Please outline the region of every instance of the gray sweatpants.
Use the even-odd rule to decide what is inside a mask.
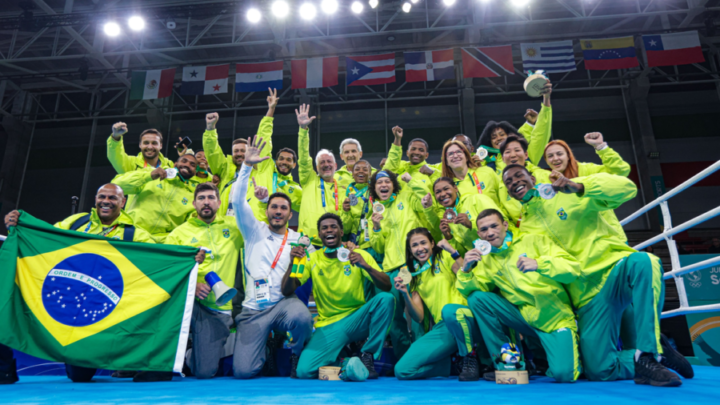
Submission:
[[[225,353],[224,346],[229,335],[233,322],[231,316],[216,311],[212,311],[196,301],[194,304],[191,322],[191,330],[193,346],[189,361],[189,366],[193,374],[199,379],[204,379],[213,378],[217,372],[220,360]]]
[[[289,345],[294,354],[299,356],[307,340],[312,336],[312,317],[305,304],[294,296],[284,298],[271,308],[262,311],[258,311],[243,307],[242,313],[236,317],[237,333],[235,344],[233,362],[233,371],[235,378],[243,379],[252,378],[259,374],[266,360],[266,341],[270,331],[276,331],[282,333],[290,332],[292,340]]]

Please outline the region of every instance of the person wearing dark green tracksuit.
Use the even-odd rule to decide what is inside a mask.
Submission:
[[[590,380],[609,381],[634,378],[636,384],[648,384],[656,386],[678,386],[683,383],[669,368],[690,379],[693,375],[692,368],[685,358],[672,348],[660,332],[660,316],[664,299],[663,271],[659,258],[644,252],[637,252],[622,241],[601,214],[602,211],[614,209],[637,195],[637,188],[633,182],[624,177],[601,173],[570,180],[557,171],[551,174],[552,187],[558,194],[549,199],[541,198],[535,186],[535,178],[521,165],[509,165],[504,170],[503,181],[511,197],[523,203],[521,232],[546,235],[581,262],[582,275],[566,285],[577,315],[581,352],[586,375]],[[617,350],[622,313],[631,303],[634,307],[637,350]]]
[[[570,301],[563,284],[575,280],[580,274],[580,262],[545,236],[519,233],[513,235],[499,210],[489,209],[480,213],[477,220],[478,236],[492,245],[492,251],[484,257],[476,248],[465,254],[463,271],[458,272],[457,288],[468,300],[468,305],[482,336],[495,365],[501,361],[501,347],[506,343],[518,343],[514,337],[508,337],[503,327],[511,328],[525,337],[539,340],[547,355],[550,368],[547,374],[559,382],[573,382],[579,377],[581,370],[579,357],[577,328]],[[451,330],[461,344],[465,332],[460,328],[452,326]],[[496,288],[501,294],[493,293]]]

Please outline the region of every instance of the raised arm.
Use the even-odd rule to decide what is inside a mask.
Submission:
[[[112,181],[113,184],[116,184],[121,187],[125,195],[138,194],[146,184],[153,180],[160,179],[164,179],[168,176],[164,168],[157,168],[151,171],[144,170],[132,171],[122,174],[117,175]]]
[[[219,113],[208,113],[206,116],[206,130],[203,135],[202,142],[205,155],[212,173],[220,175],[224,174],[227,168],[227,161],[218,141],[218,134],[216,129],[216,125],[219,119]],[[223,181],[228,181],[231,179],[223,179]]]
[[[575,179],[574,182],[583,186],[583,191],[577,194],[583,198],[588,198],[592,200],[592,206],[599,211],[615,209],[633,198],[637,195],[637,187],[632,181],[625,177],[617,176],[605,173],[599,173],[592,175]]]
[[[494,289],[495,285],[491,278],[486,273],[486,264],[482,262],[482,256],[478,250],[472,249],[465,254],[463,269],[457,272],[457,276],[456,287],[461,294],[466,298],[470,296],[473,292],[478,291],[488,292]],[[477,263],[477,267],[473,270],[472,265],[473,261]],[[487,271],[492,271],[488,267]]]
[[[390,148],[387,159],[385,163],[383,168],[394,172],[398,174],[398,169],[400,165],[402,157],[402,146],[401,142],[403,135],[403,129],[398,126],[394,126],[392,130],[394,137],[394,141]]]
[[[123,122],[118,122],[113,125],[112,130],[112,135],[107,140],[107,156],[109,161],[118,174],[122,174],[135,170],[135,165],[134,158],[126,154],[124,147],[123,136],[128,132],[127,125]]]
[[[298,166],[300,185],[304,188],[310,180],[317,176],[314,170],[312,158],[310,157],[309,146],[309,137],[308,130],[310,123],[317,117],[309,117],[309,114],[310,105],[302,104],[299,110],[295,110],[299,127],[298,140]]]
[[[585,142],[592,146],[602,161],[602,165],[597,165],[590,163],[581,163],[581,168],[582,176],[603,172],[620,176],[627,177],[631,170],[630,166],[618,153],[608,146],[607,142],[604,141],[602,134],[598,132],[585,134]]]
[[[262,150],[260,156],[264,157],[267,156],[272,158],[273,143],[272,142],[274,115],[275,109],[278,103],[279,98],[277,96],[277,89],[269,89],[269,94],[267,98],[268,110],[265,117],[262,118],[259,126],[257,135],[265,141],[265,146]],[[272,159],[268,161],[263,162],[262,165],[273,165]]]
[[[246,157],[239,174],[238,179],[234,184],[232,190],[233,196],[232,200],[236,214],[235,218],[239,229],[246,240],[254,233],[257,228],[262,226],[261,222],[255,218],[254,214],[246,198],[248,187],[248,183],[252,169],[252,166],[265,160],[269,159],[269,157],[261,157],[260,152],[262,145],[262,140],[259,136],[254,139],[248,139],[248,147],[246,153]]]

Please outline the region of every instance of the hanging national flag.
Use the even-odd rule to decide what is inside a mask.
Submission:
[[[388,53],[386,54],[363,56],[346,56],[346,81],[348,86],[358,86],[383,84],[395,82],[395,53]]]
[[[229,64],[224,65],[208,66],[196,66],[184,67],[180,92],[183,95],[207,95],[212,94],[227,93],[227,89],[229,69]]]
[[[524,71],[529,71],[542,70],[549,73],[567,72],[576,70],[572,40],[561,41],[541,43],[521,43],[521,51]]]
[[[21,213],[17,226],[10,230],[9,236],[0,249],[0,321],[5,327],[0,328],[0,343],[36,357],[85,367],[115,370],[181,371],[185,355],[197,277],[197,266],[194,259],[197,249],[184,246],[155,245],[109,239],[104,237],[56,228],[25,213]]]
[[[338,57],[329,57],[325,58],[320,57],[314,58],[295,60],[291,60],[292,89],[317,88],[336,86],[338,83]]]
[[[273,61],[275,62],[259,63],[236,64],[236,79],[235,92],[263,92],[268,90],[268,88],[279,89],[283,89],[283,61]]]
[[[628,37],[601,39],[582,39],[580,42],[583,52],[584,62],[586,70],[606,70],[630,68],[639,66],[633,36]]]
[[[142,71],[132,71],[131,84],[130,99],[135,100],[156,99],[168,97],[172,94],[173,83],[176,69],[171,67],[171,69]]]
[[[484,47],[468,48],[462,48],[463,78],[485,77],[499,77],[505,75],[513,75],[514,71],[512,49],[512,45],[505,45],[501,46]]]
[[[455,78],[453,49],[417,52],[404,52],[406,79],[407,82],[418,82],[442,80]]]
[[[653,35],[643,35],[642,37],[647,57],[648,66],[652,67],[657,66],[665,66],[682,65],[696,63],[700,63],[705,61],[697,31],[687,31],[687,32]]]

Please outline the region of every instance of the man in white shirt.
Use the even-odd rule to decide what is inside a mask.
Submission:
[[[295,373],[299,356],[306,342],[312,334],[312,317],[306,306],[295,295],[284,297],[281,286],[283,276],[291,260],[292,243],[298,242],[299,234],[288,227],[288,222],[292,215],[290,198],[285,194],[278,192],[268,196],[266,213],[268,224],[256,219],[246,197],[252,166],[271,157],[259,155],[264,145],[261,138],[257,137],[253,142],[248,142],[246,156],[237,180],[233,186],[233,201],[241,202],[236,208],[236,221],[245,241],[245,298],[242,304],[242,312],[236,317],[237,333],[234,352],[233,369],[235,378],[245,379],[257,376],[260,372],[266,359],[266,343],[269,332],[273,331],[284,334],[290,332],[289,345],[292,351],[291,358],[291,377],[295,377]]]

